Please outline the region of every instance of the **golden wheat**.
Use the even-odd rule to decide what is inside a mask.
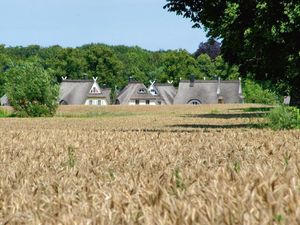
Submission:
[[[0,224],[171,224],[300,224],[300,219],[300,131],[277,131],[249,128],[246,124],[264,121],[253,114],[242,113],[238,108],[250,106],[232,105],[228,106],[212,105],[197,107],[180,106],[162,107],[106,107],[102,108],[88,107],[61,107],[56,118],[19,119],[15,118],[0,119]]]

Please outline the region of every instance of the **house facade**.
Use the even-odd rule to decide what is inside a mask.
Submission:
[[[63,81],[60,85],[59,104],[64,105],[91,105],[104,106],[110,104],[110,95],[111,89],[104,89],[99,86],[97,82],[97,78],[93,78],[93,80],[69,80],[63,77]]]

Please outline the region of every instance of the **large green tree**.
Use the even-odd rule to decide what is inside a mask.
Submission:
[[[300,10],[300,0],[196,0],[167,0],[165,8],[178,14],[191,19],[194,23],[194,27],[204,26],[209,37],[216,38],[222,40],[222,45],[221,49],[225,60],[232,64],[240,65],[240,70],[243,76],[249,76],[249,74],[258,80],[269,81],[286,91],[290,91],[292,97],[291,104],[300,106]]]
[[[180,79],[188,79],[191,74],[194,74],[196,79],[202,79],[203,77],[197,65],[197,62],[195,58],[185,50],[180,50],[176,51],[171,51],[165,52],[162,56],[162,64],[163,70],[162,77],[158,77],[158,80],[165,82],[168,80],[173,80],[174,84],[177,85],[180,81]]]
[[[29,62],[23,62],[15,65],[11,65],[9,69],[4,73],[6,79],[5,86],[5,93],[6,93],[10,103],[15,110],[17,115],[28,116],[32,117],[45,116],[54,116],[57,106],[58,92],[59,90],[58,85],[53,84],[52,78],[49,74],[39,63]]]
[[[85,58],[87,62],[87,73],[89,77],[98,77],[101,83],[111,87],[118,86],[123,86],[122,74],[123,68],[123,63],[120,61],[112,50],[106,46],[92,44],[84,46],[83,47]]]

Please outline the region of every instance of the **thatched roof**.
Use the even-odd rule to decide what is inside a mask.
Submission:
[[[199,101],[202,104],[214,104],[218,103],[218,99],[222,99],[224,103],[240,103],[242,99],[241,93],[240,82],[239,80],[222,81],[214,80],[195,80],[193,83],[189,80],[182,80],[179,84],[178,92],[174,100],[174,104],[188,104],[190,101],[195,100]]]
[[[243,97],[241,92],[240,94],[241,88],[241,84],[239,80],[229,80],[227,81],[221,81],[220,96],[222,96],[225,104],[228,103],[228,104],[233,103],[242,103]]]
[[[101,90],[100,94],[91,94],[90,91],[95,81],[91,80],[63,80],[60,86],[60,89],[59,102],[63,102],[66,104],[72,105],[76,105],[85,104],[86,100],[88,97],[105,99],[109,102],[110,89],[101,89]]]
[[[157,83],[159,84],[155,84],[155,86],[158,91],[158,97],[160,100],[162,104],[168,105],[173,104],[175,96],[176,96],[176,92],[177,92],[175,88],[172,84],[161,84]]]
[[[143,83],[139,82],[133,82],[131,81],[119,94],[117,98],[118,103],[121,104],[129,104],[130,100],[151,100],[156,99],[156,97],[150,94],[146,87]]]

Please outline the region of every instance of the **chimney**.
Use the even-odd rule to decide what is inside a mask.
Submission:
[[[219,97],[221,90],[221,79],[222,78],[218,77],[218,83],[217,94]]]
[[[239,78],[239,95],[242,95],[242,80],[243,79]]]
[[[130,83],[134,81],[134,78],[131,76],[129,76],[128,81]]]
[[[190,76],[190,87],[194,87],[195,79],[195,75],[193,74],[191,75]]]
[[[88,78],[88,77],[87,73],[83,73],[83,80],[87,80]]]

